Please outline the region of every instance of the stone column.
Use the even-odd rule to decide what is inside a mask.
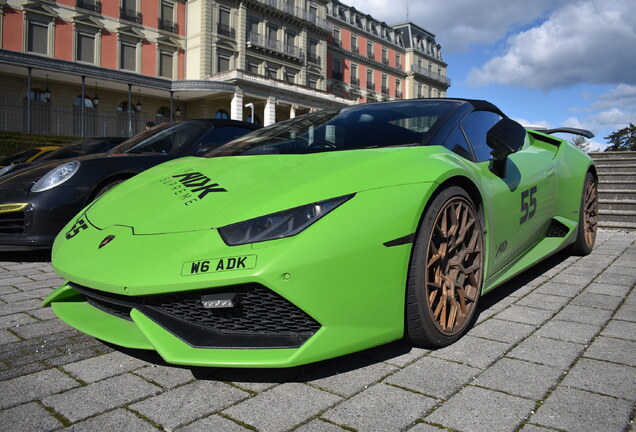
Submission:
[[[231,103],[231,119],[236,120],[243,120],[243,102],[244,92],[240,89],[237,88],[232,98]]]
[[[264,112],[264,126],[267,126],[276,123],[276,98],[272,96],[268,96]]]

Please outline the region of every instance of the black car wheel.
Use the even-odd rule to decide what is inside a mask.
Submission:
[[[407,336],[414,344],[433,347],[441,347],[449,345],[459,339],[469,326],[473,318],[482,288],[484,260],[484,236],[481,222],[476,208],[468,194],[461,187],[451,186],[440,191],[432,200],[424,216],[415,241],[409,272],[406,303],[406,328]]]

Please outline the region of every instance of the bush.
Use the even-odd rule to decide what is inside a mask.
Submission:
[[[64,145],[74,141],[78,140],[78,137],[53,135],[32,133],[5,131],[0,131],[0,155],[7,155],[15,153],[22,150],[38,146],[59,145]]]

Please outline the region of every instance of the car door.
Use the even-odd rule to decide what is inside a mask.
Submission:
[[[557,148],[548,144],[541,146],[529,145],[527,135],[525,144],[519,151],[507,157],[505,173],[495,174],[489,169],[492,149],[486,143],[487,132],[502,118],[498,114],[487,111],[473,111],[462,120],[461,127],[469,142],[479,169],[487,205],[486,214],[489,230],[487,234],[489,243],[488,254],[488,277],[500,270],[534,244],[545,236],[553,214],[555,201],[556,181],[554,158]]]

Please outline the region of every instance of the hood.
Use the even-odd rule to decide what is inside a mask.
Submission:
[[[188,157],[164,163],[132,178],[99,199],[87,211],[88,220],[97,227],[103,229],[116,225],[131,226],[135,234],[152,234],[210,229],[318,201],[374,188],[427,181],[431,181],[434,170],[428,170],[425,165],[446,154],[446,149],[437,146],[392,148],[329,152],[301,155],[264,155],[217,157],[207,159]]]

